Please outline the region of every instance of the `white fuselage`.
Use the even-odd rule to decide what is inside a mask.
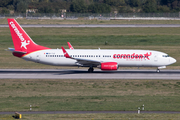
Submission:
[[[175,63],[176,61],[174,58],[170,57],[165,53],[157,51],[149,50],[110,50],[104,49],[100,50],[88,49],[75,49],[73,50],[67,50],[68,54],[72,57],[75,58],[79,58],[89,60],[93,60],[101,62],[99,63],[108,62],[117,62],[118,66],[121,67],[157,67],[166,66]],[[80,66],[82,65],[78,64],[77,60],[64,57],[63,51],[60,49],[50,49],[46,50],[42,50],[34,52],[33,52],[22,57],[23,59],[40,63],[45,64],[59,66]],[[86,67],[90,67],[88,66],[83,66]],[[94,66],[92,67],[96,67],[98,66]]]

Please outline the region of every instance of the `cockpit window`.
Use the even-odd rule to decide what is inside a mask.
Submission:
[[[169,55],[162,55],[162,57],[169,57]]]

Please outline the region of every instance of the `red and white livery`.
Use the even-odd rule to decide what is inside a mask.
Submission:
[[[74,49],[72,45],[68,42],[69,49],[65,50],[62,46],[62,49],[52,49],[42,46],[36,44],[28,35],[17,22],[15,19],[8,19],[8,22],[14,45],[14,48],[9,48],[10,51],[12,51],[13,55],[17,57],[22,58],[26,60],[40,63],[45,64],[59,66],[72,66],[89,67],[88,71],[93,73],[94,67],[96,67],[101,69],[102,70],[117,70],[119,66],[120,67],[158,67],[157,71],[158,73],[160,68],[166,68],[166,66],[175,63],[176,61],[175,59],[162,52],[151,50],[119,50],[114,49],[112,50],[106,49],[100,50],[102,49]]]

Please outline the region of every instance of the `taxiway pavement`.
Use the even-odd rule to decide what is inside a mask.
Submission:
[[[180,70],[161,70],[160,73],[157,73],[155,69],[153,70],[146,70],[142,69],[136,70],[123,70],[121,69],[117,71],[102,71],[98,69],[94,69],[96,70],[92,73],[88,73],[87,70],[88,69],[0,69],[0,79],[143,79],[153,79],[172,80],[180,80]]]
[[[100,28],[107,27],[123,27],[123,28],[127,27],[131,28],[142,27],[154,27],[156,28],[161,27],[180,27],[180,24],[143,24],[145,25],[138,24],[140,25],[136,24],[137,25],[133,24],[107,24],[109,25],[105,24],[93,24],[85,25],[73,24],[69,25],[68,23],[68,25],[60,24],[30,24],[24,25],[26,24],[22,24],[20,25],[24,28],[37,27],[37,28],[40,27],[53,27],[62,28],[60,27],[64,28],[79,27],[79,28],[82,27],[82,28],[85,27],[93,28],[98,27],[102,27]],[[0,27],[9,27],[9,26],[5,24],[1,24],[3,25],[0,25]]]

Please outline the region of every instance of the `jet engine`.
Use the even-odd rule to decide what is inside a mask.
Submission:
[[[101,63],[101,65],[97,68],[100,68],[102,70],[117,70],[118,68],[118,64],[115,62],[103,62],[105,63]]]

